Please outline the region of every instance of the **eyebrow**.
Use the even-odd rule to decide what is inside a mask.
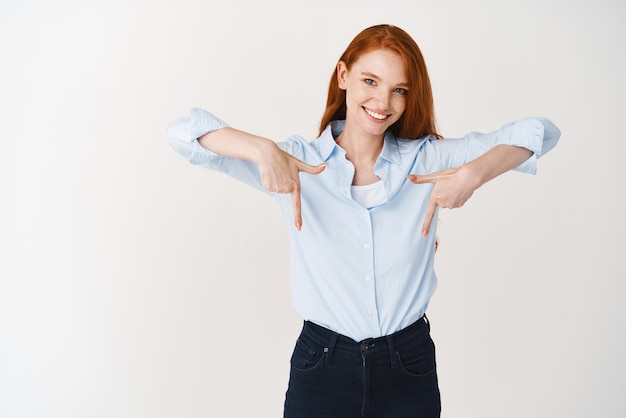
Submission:
[[[363,76],[377,80],[382,80],[378,76],[372,73],[368,72],[362,72],[361,75]],[[402,82],[397,84],[397,87],[399,87],[407,89],[409,88],[409,86],[408,82]]]

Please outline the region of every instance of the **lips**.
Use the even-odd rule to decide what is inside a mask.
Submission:
[[[373,111],[365,107],[363,107],[364,111],[371,117],[377,120],[382,121],[386,120],[390,115],[388,114],[381,114]]]

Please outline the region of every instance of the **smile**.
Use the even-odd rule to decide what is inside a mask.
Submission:
[[[383,120],[387,119],[390,115],[386,115],[377,113],[372,111],[369,109],[365,107],[363,107],[363,108],[368,115],[378,120]]]

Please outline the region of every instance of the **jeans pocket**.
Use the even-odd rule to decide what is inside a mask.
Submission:
[[[429,335],[425,338],[422,338],[414,344],[400,349],[396,351],[397,359],[400,367],[407,376],[420,379],[427,378],[436,373],[435,347],[433,342]]]
[[[293,369],[300,371],[310,371],[317,368],[323,361],[325,352],[324,347],[305,341],[301,336],[297,341],[290,361]]]

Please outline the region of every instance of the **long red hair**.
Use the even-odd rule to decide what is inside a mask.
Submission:
[[[380,49],[389,50],[398,54],[403,58],[405,65],[405,71],[409,84],[406,99],[406,110],[399,120],[389,128],[395,136],[402,138],[415,139],[430,135],[442,138],[436,128],[432,90],[425,62],[417,43],[404,30],[392,25],[383,24],[366,28],[355,37],[341,56],[339,60],[344,62],[348,70],[364,54],[373,50]],[[346,119],[346,92],[338,87],[336,66],[330,81],[326,108],[320,124],[320,134],[331,121]]]

